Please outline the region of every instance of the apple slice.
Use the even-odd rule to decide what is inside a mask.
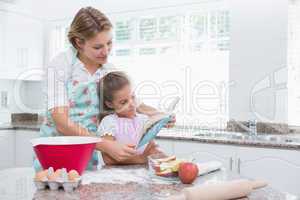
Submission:
[[[161,163],[160,166],[160,170],[163,171],[169,169],[170,169],[174,172],[177,172],[179,168],[180,163],[184,161],[180,160],[176,159],[178,160],[174,160],[167,162]]]
[[[173,177],[178,176],[178,173],[177,172],[173,172],[171,169],[167,169],[165,170],[160,172],[156,172],[157,177],[158,176],[167,177]]]
[[[176,160],[176,156],[172,155],[174,156],[170,156],[165,158],[155,159],[158,163],[162,163],[167,162],[174,160]]]
[[[154,164],[151,166],[155,171],[156,172],[160,172],[161,170],[160,165],[156,164]]]

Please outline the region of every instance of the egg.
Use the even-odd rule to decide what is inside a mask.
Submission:
[[[78,178],[80,178],[80,177],[79,173],[75,170],[70,170],[68,174],[68,177],[70,181],[74,181]]]
[[[48,170],[42,170],[44,171],[40,171],[36,173],[35,178],[36,181],[45,181],[47,178]]]
[[[51,181],[56,181],[61,175],[61,169],[58,169],[53,173],[48,174],[48,179]]]
[[[68,180],[68,173],[66,169],[67,168],[62,168],[61,174],[61,178],[63,182],[67,182]]]

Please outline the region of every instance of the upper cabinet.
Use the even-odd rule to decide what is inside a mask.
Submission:
[[[4,61],[4,18],[3,13],[0,12],[0,69],[4,68],[3,67]]]
[[[0,28],[1,32],[0,37],[1,50],[0,48],[1,55],[0,59],[1,63],[0,67],[2,68],[1,71],[0,79],[10,79],[33,80],[40,80],[41,78],[43,66],[44,55],[43,50],[44,52],[43,43],[44,39],[43,32],[43,21],[36,18],[30,16],[12,12],[4,11],[0,11]]]

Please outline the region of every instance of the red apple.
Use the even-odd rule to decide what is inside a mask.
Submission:
[[[198,170],[199,172],[197,165],[191,162],[182,162],[179,167],[179,177],[182,183],[186,184],[190,184],[195,180],[198,175]]]

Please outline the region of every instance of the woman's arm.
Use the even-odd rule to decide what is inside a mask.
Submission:
[[[92,136],[92,135],[88,130],[73,122],[69,117],[69,109],[66,105],[65,107],[56,107],[51,110],[51,114],[56,126],[57,131],[62,134],[66,136]]]
[[[134,164],[143,164],[147,161],[145,156],[143,155],[134,155],[129,158],[128,158],[124,160],[117,160],[111,157],[109,152],[105,153],[106,152],[102,152],[101,151],[103,160],[106,165],[117,165]],[[108,141],[115,141],[115,138],[112,136],[102,136],[103,140]]]
[[[102,157],[105,164],[108,165],[121,165],[138,164],[145,164],[147,162],[147,158],[145,156],[141,155],[137,155],[133,156],[130,158],[123,161],[117,161],[111,157],[106,153],[102,153]]]
[[[51,110],[52,117],[56,125],[57,131],[63,135],[70,136],[95,136],[95,134],[91,133],[86,129],[75,123],[71,120],[70,119],[68,113],[68,107],[58,107]],[[106,140],[102,140],[102,141],[96,144],[96,149],[102,152],[107,153],[114,159],[119,161],[123,161],[137,154],[135,150],[119,143],[115,141]]]
[[[157,146],[152,140],[147,146],[144,152],[140,155],[136,155],[132,156],[128,159],[122,161],[118,161],[114,159],[106,153],[102,153],[102,157],[105,164],[108,165],[119,165],[138,164],[143,164],[147,163],[147,157],[152,154],[159,153],[163,153],[157,147]],[[110,136],[104,136],[103,139],[106,140],[115,140],[114,137]]]

